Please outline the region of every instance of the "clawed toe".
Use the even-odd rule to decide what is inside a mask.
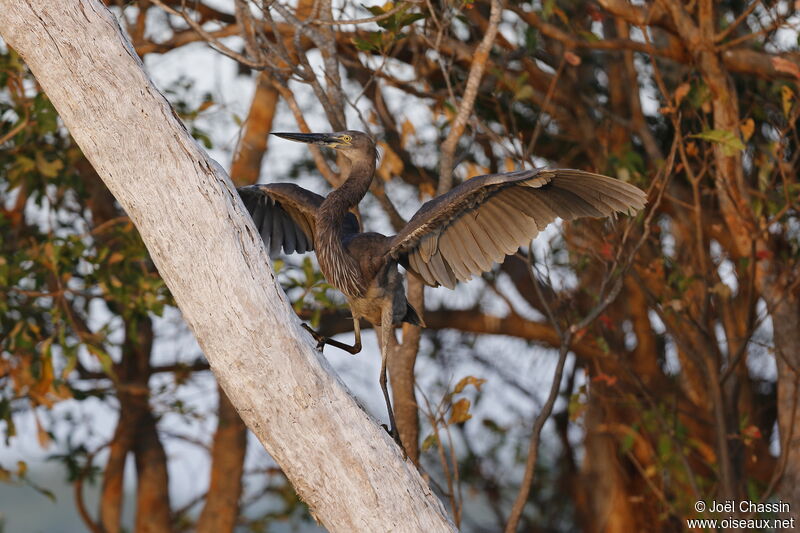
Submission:
[[[401,440],[399,433],[396,427],[389,428],[386,424],[381,424],[381,426],[392,438],[395,442],[400,448],[402,452],[404,457],[406,457],[406,452]]]
[[[317,350],[322,351],[326,342],[326,338],[318,333],[307,324],[302,322],[301,326],[312,335],[312,336],[317,342]]]

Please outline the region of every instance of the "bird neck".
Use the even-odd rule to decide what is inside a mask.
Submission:
[[[371,163],[366,160],[348,164],[342,168],[342,173],[346,178],[343,184],[328,195],[320,207],[317,217],[317,233],[320,239],[314,243],[321,270],[330,283],[349,297],[362,297],[366,290],[358,261],[348,253],[343,242],[348,233],[354,231],[346,229],[345,220],[351,208],[357,206],[370,186],[375,167],[374,157]]]
[[[323,209],[327,208],[334,212],[340,213],[342,221],[346,213],[349,209],[357,206],[366,194],[372,181],[375,168],[375,160],[372,158],[353,162],[346,160],[342,168],[342,175],[345,179],[341,186],[340,186],[329,194],[323,204]]]

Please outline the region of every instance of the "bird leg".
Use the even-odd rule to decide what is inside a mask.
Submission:
[[[396,423],[387,385],[387,364],[390,344],[389,341],[389,336],[394,334],[392,320],[392,308],[391,303],[383,306],[381,318],[381,368],[379,381],[387,407],[389,420],[391,429],[387,430],[390,435],[402,450],[404,457],[406,453],[402,443]]]
[[[322,350],[326,344],[336,347],[354,355],[360,352],[362,347],[361,342],[360,322],[358,318],[353,318],[355,341],[352,346],[322,335],[303,322],[301,326],[308,331],[317,342],[317,349]]]

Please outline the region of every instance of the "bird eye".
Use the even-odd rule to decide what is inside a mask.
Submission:
[[[348,135],[343,135],[341,138],[341,140],[347,143],[350,143],[352,139],[352,137]]]

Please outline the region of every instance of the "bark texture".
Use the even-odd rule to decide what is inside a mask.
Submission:
[[[96,0],[71,0],[67,2],[0,0],[0,36],[24,58],[93,166],[137,226],[157,266],[204,351],[219,382],[245,422],[279,464],[319,521],[331,531],[453,531],[440,502],[384,431],[360,409],[336,378],[296,319],[269,266],[265,250],[226,174],[194,141],[142,69],[141,63],[112,15]]]

